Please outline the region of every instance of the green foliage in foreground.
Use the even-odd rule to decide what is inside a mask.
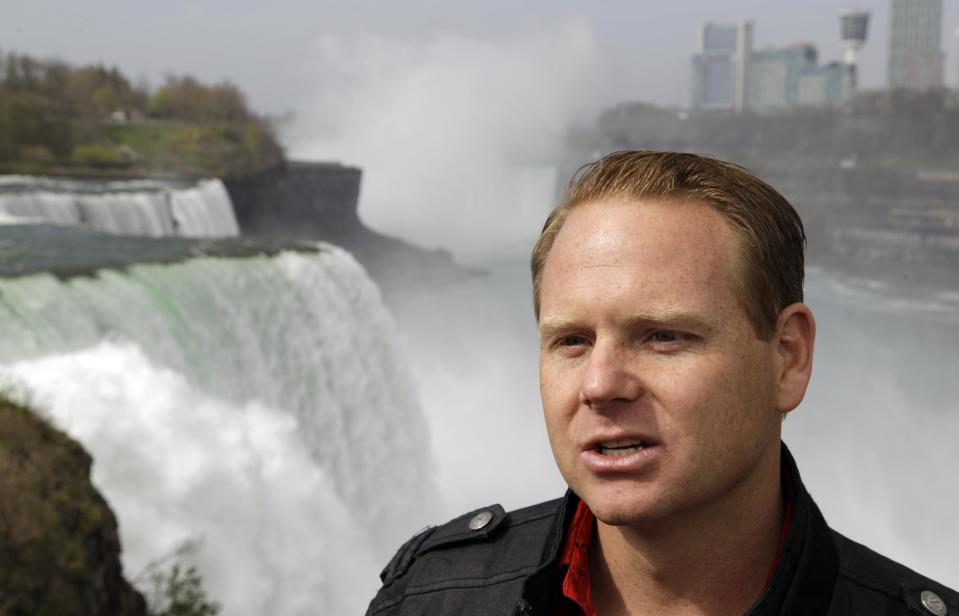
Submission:
[[[175,563],[168,571],[155,571],[149,575],[149,588],[146,592],[149,616],[215,616],[222,609],[217,602],[209,600],[202,586],[202,580],[195,567],[191,566],[184,570]]]
[[[196,552],[201,547],[201,538],[193,538],[183,542],[170,552],[148,563],[144,568],[133,580],[133,584],[137,586],[146,598],[148,616],[213,616],[219,613],[221,606],[207,596],[202,584],[202,578],[194,565],[184,568],[180,563],[183,559]]]

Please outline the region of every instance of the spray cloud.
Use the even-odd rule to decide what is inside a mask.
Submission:
[[[571,125],[593,107],[602,80],[597,42],[587,20],[571,18],[484,37],[445,32],[415,39],[371,34],[323,37],[316,46],[315,76],[319,94],[285,138],[293,158],[341,160],[365,169],[360,214],[370,226],[428,246],[455,247],[459,251],[525,248],[544,220],[556,181],[555,168]]]

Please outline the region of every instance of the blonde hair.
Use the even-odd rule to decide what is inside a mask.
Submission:
[[[548,217],[531,256],[534,308],[538,320],[540,312],[540,287],[543,267],[557,235],[571,211],[582,204],[611,199],[628,200],[652,199],[697,201],[713,207],[730,225],[739,246],[741,269],[737,283],[739,298],[759,337],[767,339],[773,335],[780,311],[790,304],[803,301],[805,232],[797,212],[779,192],[740,166],[713,158],[687,153],[644,151],[619,151],[581,168],[570,182],[564,200]]]

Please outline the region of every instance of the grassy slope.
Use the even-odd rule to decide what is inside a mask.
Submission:
[[[251,121],[246,122],[194,123],[172,121],[105,125],[101,129],[104,136],[118,146],[126,146],[136,153],[137,158],[131,166],[145,171],[158,170],[189,175],[202,175],[223,177],[244,175],[272,165],[279,161],[282,154],[262,125]]]

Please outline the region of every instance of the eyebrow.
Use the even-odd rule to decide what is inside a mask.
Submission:
[[[621,320],[625,326],[630,329],[642,326],[650,326],[674,329],[690,329],[702,335],[709,335],[715,332],[717,326],[696,313],[682,310],[667,309],[659,311],[634,313]],[[581,322],[576,319],[559,316],[546,316],[540,319],[539,328],[540,339],[550,338],[559,332],[575,329],[581,326]]]
[[[550,338],[559,332],[568,330],[575,329],[579,322],[573,319],[562,317],[550,316],[540,318],[538,329],[540,338],[543,339]]]

